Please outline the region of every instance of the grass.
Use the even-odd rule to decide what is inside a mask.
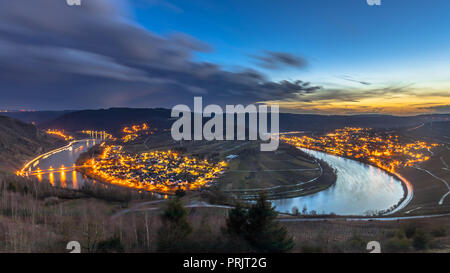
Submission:
[[[405,212],[410,211],[409,215],[418,215],[429,214],[446,213],[450,212],[450,195],[445,199],[442,205],[439,205],[439,201],[448,190],[444,183],[424,171],[413,168],[403,168],[398,172],[403,176],[410,181],[414,189],[414,195],[412,201],[398,214],[407,215]],[[430,172],[436,176],[445,180],[450,185],[450,170],[445,166],[450,164],[450,150],[446,147],[450,139],[450,121],[438,122],[428,123],[421,127],[415,130],[401,129],[397,132],[400,136],[411,141],[421,140],[431,143],[440,143],[440,147],[433,149],[433,154],[430,153],[431,159],[417,166]]]
[[[443,195],[447,193],[448,189],[443,182],[435,178],[426,172],[413,168],[405,168],[400,170],[400,174],[410,181],[414,189],[414,196],[412,200],[400,213],[402,214],[407,211],[412,210],[409,214],[412,215],[442,213],[450,212],[450,197],[448,196],[444,201],[442,205],[438,204]],[[445,180],[450,184],[450,171],[444,169],[445,165],[441,162],[441,156],[445,162],[449,162],[450,158],[450,150],[448,150],[444,147],[440,147],[434,150],[434,154],[429,161],[422,163],[419,167],[432,173],[436,176]]]
[[[255,195],[259,191],[266,191],[270,198],[291,197],[309,194],[325,189],[332,185],[335,181],[335,177],[324,175],[333,172],[326,163],[316,161],[301,151],[281,142],[279,149],[273,152],[260,152],[257,143],[251,143],[236,153],[239,157],[230,161],[228,171],[217,180],[217,186],[220,190],[227,191],[237,195],[249,197]],[[317,178],[314,182],[308,182]]]
[[[288,147],[283,146],[278,150],[274,152],[260,152],[256,144],[249,144],[246,148],[236,152],[239,157],[231,161],[229,168],[225,174],[218,180],[219,187],[224,190],[245,189],[259,188],[288,185],[304,182],[320,175],[318,164],[310,161],[299,154],[295,155],[291,154],[287,151]],[[316,169],[318,170],[304,171],[301,169]]]

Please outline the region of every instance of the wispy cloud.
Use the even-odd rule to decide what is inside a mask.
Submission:
[[[450,105],[437,105],[439,106],[422,107],[420,108],[422,109],[430,112],[437,113],[450,113]]]
[[[343,79],[347,81],[349,81],[359,83],[363,85],[371,85],[371,83],[370,82],[358,80],[352,77],[353,76],[345,75],[341,75],[343,76],[338,76],[338,78]]]
[[[322,88],[310,94],[305,93],[299,95],[293,99],[284,99],[267,102],[270,104],[275,103],[279,104],[284,111],[304,113],[341,114],[364,114],[379,113],[405,115],[409,115],[432,112],[447,113],[450,100],[450,92],[445,89],[439,91],[436,90],[430,93],[429,90],[417,88],[412,84],[392,84],[386,86],[366,88],[358,88],[354,87],[344,88]]]
[[[273,69],[273,70],[287,67],[304,68],[307,64],[306,60],[298,56],[294,55],[290,53],[282,52],[265,51],[260,55],[252,55],[253,58],[256,59],[258,64],[263,67],[267,69]]]

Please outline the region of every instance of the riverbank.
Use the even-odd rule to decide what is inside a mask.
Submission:
[[[226,173],[216,181],[218,189],[239,199],[248,200],[256,199],[259,194],[264,193],[271,200],[275,199],[288,198],[310,195],[327,189],[333,186],[337,180],[335,170],[326,163],[315,158],[294,147],[283,143],[276,152],[260,152],[258,147],[252,147],[252,144],[247,144],[246,148],[236,152],[236,158],[229,163],[229,167]]]
[[[337,170],[337,180],[335,185],[327,190],[319,192],[315,194],[307,196],[278,200],[274,200],[273,204],[277,206],[279,211],[288,213],[292,211],[301,211],[301,214],[314,215],[332,214],[337,215],[344,215],[348,216],[353,215],[379,215],[390,211],[404,200],[404,192],[402,182],[391,176],[378,168],[349,159],[332,155],[319,151],[305,149],[310,155],[325,161]]]
[[[413,196],[413,188],[411,183],[405,178],[399,174],[390,172],[372,163],[372,162],[359,159],[344,155],[339,156],[339,157],[358,162],[362,164],[368,165],[373,167],[390,176],[400,181],[401,181],[401,185],[403,189],[403,197],[399,200],[397,204],[394,205],[388,209],[379,212],[380,215],[391,215],[399,212],[408,205],[408,203],[412,200]],[[316,150],[312,150],[318,152],[325,153],[324,151]],[[311,150],[313,149],[298,148],[304,150]],[[328,155],[336,156],[332,154]]]
[[[185,143],[183,151],[179,151],[183,156],[195,157],[199,160],[206,159],[211,160],[228,160],[226,169],[211,185],[207,185],[201,188],[206,189],[212,186],[238,199],[253,199],[263,192],[271,199],[294,197],[316,193],[332,186],[336,180],[336,175],[333,169],[325,162],[316,160],[299,150],[286,145],[277,151],[268,153],[261,153],[257,142],[242,142],[235,151],[234,159],[227,159],[227,154],[217,155],[218,148],[205,149],[204,145],[197,147],[199,143]],[[101,148],[91,149],[88,154],[81,155],[77,161],[77,165],[83,165],[93,158],[98,158],[101,154]],[[78,170],[92,179],[110,184],[115,181],[109,181],[87,168]],[[228,146],[234,143],[223,143],[218,141],[205,144],[209,146]],[[174,194],[175,190],[171,192],[151,190],[160,194]],[[134,150],[132,153],[149,152],[145,150]],[[205,154],[200,153],[200,149],[209,151]],[[167,149],[178,151],[175,147],[167,147]],[[243,185],[247,189],[235,189],[234,187],[241,188]]]
[[[448,195],[449,190],[447,186],[443,181],[450,182],[450,172],[446,168],[445,164],[450,161],[450,150],[448,150],[444,147],[434,150],[434,156],[428,161],[422,164],[417,168],[406,168],[399,171],[399,174],[406,179],[411,182],[414,191],[412,200],[408,204],[402,211],[409,215],[423,215],[445,213],[450,213],[450,199]]]

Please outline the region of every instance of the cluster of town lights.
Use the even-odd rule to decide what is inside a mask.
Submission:
[[[128,154],[123,151],[122,146],[105,145],[101,156],[90,160],[88,164],[87,172],[93,176],[99,178],[105,182],[126,187],[164,193],[174,193],[177,189],[188,190],[194,190],[212,183],[219,174],[223,173],[226,163],[224,162],[213,163],[206,161],[179,155],[178,153],[170,151],[156,151],[147,153],[133,154]]]
[[[154,132],[150,131],[150,127],[145,123],[141,124],[143,125],[134,125],[127,127],[126,127],[121,131],[125,134],[122,138],[122,141],[125,143],[132,141],[136,139],[142,134],[154,134],[152,133]]]
[[[385,133],[379,133],[372,129],[364,128],[355,128],[347,127],[343,129],[338,129],[333,132],[326,135],[318,136],[281,136],[280,139],[285,142],[300,148],[304,148],[321,151],[331,154],[356,159],[376,166],[389,172],[394,173],[401,167],[410,167],[415,164],[430,160],[430,149],[439,144],[427,144],[426,142],[418,141],[411,143],[402,143],[398,136]]]
[[[53,183],[53,172],[61,172],[61,180],[65,183],[65,172],[72,171],[74,176],[77,168],[83,167],[91,175],[105,182],[131,188],[164,193],[172,193],[178,189],[189,190],[194,190],[212,183],[225,170],[226,162],[215,163],[181,155],[171,151],[155,151],[146,153],[132,154],[124,152],[122,146],[116,145],[107,145],[104,141],[100,146],[104,149],[101,155],[86,162],[83,166],[62,167],[57,169],[42,170],[38,168],[32,172],[31,165],[36,166],[39,160],[68,147],[63,147],[40,156],[26,164],[22,170],[16,173],[22,176],[35,175],[41,180],[42,175],[48,173]],[[297,147],[321,151],[331,154],[355,159],[376,166],[394,174],[401,167],[410,167],[416,164],[429,160],[432,148],[439,145],[419,141],[408,143],[399,140],[398,136],[387,133],[378,132],[372,129],[346,127],[325,135],[315,136],[293,136],[281,135],[280,140]],[[136,139],[139,135],[152,133],[149,126],[145,123],[141,125],[135,125],[122,129],[125,135],[122,139],[123,143]],[[103,131],[81,131],[86,134],[104,139],[114,139],[111,135]],[[46,130],[48,134],[55,135],[71,141],[72,137],[59,130]]]
[[[69,141],[73,140],[73,137],[64,133],[64,131],[59,130],[55,130],[49,129],[45,131],[47,132],[45,133],[52,135],[60,137],[67,141]]]
[[[88,135],[92,138],[95,139],[100,139],[105,140],[110,139],[114,139],[114,137],[110,134],[105,131],[98,131],[88,130],[84,130],[80,132]]]

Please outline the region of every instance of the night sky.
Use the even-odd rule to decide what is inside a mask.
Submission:
[[[80,109],[93,109],[113,107],[170,107],[178,103],[192,104],[194,96],[202,96],[205,103],[227,104],[278,103],[284,111],[303,113],[339,114],[384,113],[402,115],[429,113],[450,113],[450,8],[450,0],[382,0],[382,6],[369,6],[365,0],[183,0],[82,0],[82,6],[68,6],[64,0],[0,0],[0,109],[18,110],[22,109],[45,110]]]

